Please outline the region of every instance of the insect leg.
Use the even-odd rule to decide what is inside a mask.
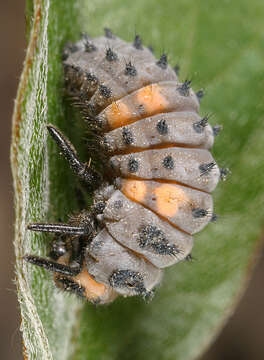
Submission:
[[[86,163],[82,163],[78,158],[77,153],[74,147],[68,139],[55,127],[51,125],[48,125],[47,128],[50,134],[55,141],[59,147],[63,155],[76,175],[78,175],[81,179],[90,184],[98,184],[101,180],[101,176]]]
[[[55,261],[36,256],[32,255],[26,255],[22,258],[30,263],[44,268],[50,271],[69,276],[75,276],[80,273],[81,269],[81,267],[80,266],[76,266],[76,263],[74,263],[74,266],[61,264]]]
[[[42,223],[32,223],[27,226],[28,229],[34,231],[42,232],[57,233],[62,234],[83,235],[89,235],[91,231],[89,224],[86,226],[73,226],[68,224],[58,223],[60,224]]]
[[[67,277],[63,277],[57,276],[55,282],[56,280],[56,285],[64,290],[75,294],[82,298],[86,297],[85,296],[84,291],[85,293],[85,288],[81,286],[81,285]]]

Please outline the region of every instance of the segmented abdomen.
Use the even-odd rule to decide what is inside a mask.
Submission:
[[[199,98],[190,87],[190,82],[180,83],[175,72],[167,63],[167,58],[163,54],[158,61],[149,49],[143,47],[138,37],[132,45],[108,33],[104,36],[91,40],[88,36],[66,49],[64,63],[67,92],[82,109],[92,126],[102,133],[101,147],[109,154],[109,166],[117,178],[114,183],[117,190],[107,201],[103,215],[107,231],[117,242],[136,253],[141,254],[153,264],[161,269],[184,258],[190,253],[192,246],[192,235],[202,229],[211,219],[213,212],[213,202],[210,193],[216,186],[220,176],[220,172],[209,150],[213,146],[214,138],[213,131],[206,118],[199,117]],[[119,202],[122,206],[115,206]]]

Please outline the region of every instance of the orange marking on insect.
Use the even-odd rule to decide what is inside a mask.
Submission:
[[[106,115],[110,128],[113,129],[120,127],[129,123],[129,118],[131,118],[131,112],[129,108],[125,103],[120,100],[121,101],[115,102],[113,102],[106,110]]]
[[[72,279],[75,281],[81,286],[85,289],[85,295],[88,300],[92,300],[103,296],[107,289],[105,285],[97,282],[90,276],[87,270],[84,270],[75,277]]]
[[[144,181],[134,180],[124,180],[122,188],[122,192],[129,198],[134,201],[135,201],[139,202],[143,200],[145,196],[147,191],[147,187]]]
[[[138,103],[144,106],[145,112],[152,115],[158,113],[163,112],[161,111],[165,110],[168,105],[168,103],[166,99],[160,92],[161,88],[160,86],[156,84],[146,86],[138,91],[136,96],[137,100]]]
[[[175,216],[178,211],[180,205],[189,201],[189,200],[184,191],[178,187],[174,185],[170,184],[163,184],[155,189],[154,192],[156,197],[157,209],[158,213],[164,216],[166,216],[170,217]]]

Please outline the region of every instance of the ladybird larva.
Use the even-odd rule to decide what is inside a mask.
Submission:
[[[52,271],[57,286],[98,304],[110,303],[119,295],[127,296],[138,295],[149,298],[162,279],[162,269],[190,257],[193,244],[193,234],[203,229],[214,216],[211,193],[215,188],[223,171],[219,169],[210,152],[217,132],[208,123],[208,117],[198,116],[202,91],[195,93],[190,86],[190,81],[180,82],[177,75],[178,67],[173,68],[169,65],[165,53],[157,60],[150,49],[143,46],[140,37],[136,36],[133,43],[129,43],[113,35],[109,29],[105,29],[105,36],[94,38],[84,35],[79,42],[65,46],[63,60],[66,93],[81,110],[89,127],[99,139],[97,143],[99,153],[104,153],[103,171],[100,173],[88,164],[80,161],[72,144],[56,127],[49,125],[48,130],[76,175],[94,189],[92,207],[71,218],[68,224],[33,223],[28,226],[29,230],[56,233],[58,237],[53,241],[49,259],[31,255],[24,256],[27,261]]]

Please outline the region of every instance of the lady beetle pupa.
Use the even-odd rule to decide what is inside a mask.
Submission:
[[[80,108],[90,129],[99,137],[98,152],[104,154],[104,170],[100,173],[80,160],[72,144],[56,127],[49,125],[48,130],[75,174],[92,187],[94,191],[92,207],[71,218],[68,224],[33,223],[28,226],[29,230],[54,233],[58,235],[53,242],[49,260],[31,254],[24,257],[27,261],[52,271],[58,287],[76,294],[96,304],[105,304],[111,302],[119,295],[127,296],[138,295],[149,297],[162,278],[162,269],[190,257],[193,244],[193,234],[203,229],[214,216],[211,193],[215,188],[224,171],[219,169],[210,152],[219,127],[212,128],[208,123],[208,116],[198,116],[202,91],[194,92],[190,86],[190,81],[179,82],[177,75],[178,67],[174,70],[169,66],[165,53],[157,60],[150,49],[143,46],[140,37],[136,36],[133,43],[128,43],[113,35],[107,28],[104,36],[92,39],[85,34],[78,43],[66,45],[63,54],[66,92]]]

